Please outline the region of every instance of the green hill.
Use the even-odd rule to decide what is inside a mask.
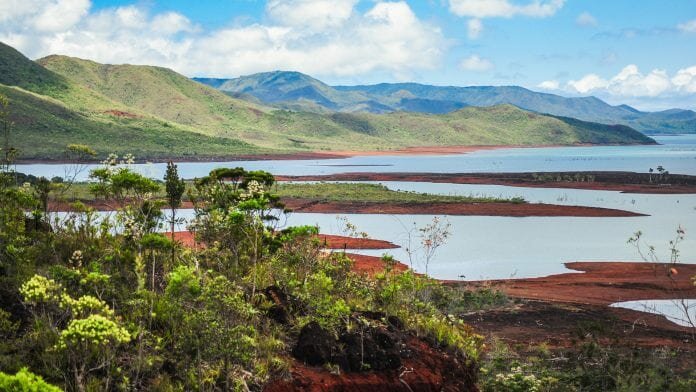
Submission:
[[[399,112],[381,115],[372,113],[302,112],[274,109],[229,96],[213,88],[191,80],[166,68],[128,65],[107,65],[64,56],[49,56],[35,63],[8,46],[0,44],[0,67],[3,71],[0,86],[0,93],[9,97],[14,125],[13,142],[21,151],[24,159],[60,159],[66,145],[72,143],[89,144],[103,156],[111,152],[122,153],[130,152],[141,158],[177,158],[202,159],[245,154],[343,150],[373,150],[428,145],[621,143],[650,143],[654,141],[629,128],[614,127],[531,113],[509,105],[486,108],[467,108],[443,115]]]
[[[212,137],[184,130],[169,123],[151,118],[129,117],[117,117],[107,114],[86,114],[71,109],[58,100],[35,94],[19,88],[0,85],[0,94],[7,96],[10,101],[11,119],[14,123],[10,137],[11,144],[20,150],[22,159],[61,159],[67,145],[73,143],[87,144],[92,147],[103,157],[113,152],[120,155],[132,153],[139,157],[158,158],[179,157],[192,159],[209,156],[226,156],[237,153],[253,153],[260,149],[247,143],[228,138]]]
[[[73,82],[105,96],[112,100],[143,112],[155,114],[161,118],[181,124],[194,127],[202,132],[219,132],[220,126],[233,127],[253,121],[264,108],[244,101],[231,98],[221,92],[195,82],[169,69],[150,66],[118,65],[107,65],[71,57],[52,55],[36,61],[49,70],[64,76]]]
[[[626,105],[613,106],[595,97],[568,97],[532,91],[518,86],[436,86],[413,83],[384,83],[373,85],[345,86],[330,86],[314,78],[297,72],[275,71],[244,76],[233,79],[210,79],[200,78],[196,80],[214,87],[230,95],[253,98],[261,102],[277,107],[291,110],[325,112],[331,111],[385,113],[397,111],[405,111],[435,114],[448,113],[467,106],[479,107],[511,104],[526,110],[609,124],[623,124],[648,133],[696,133],[696,111],[675,109],[659,112],[643,112]]]

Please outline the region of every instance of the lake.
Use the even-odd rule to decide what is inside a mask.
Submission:
[[[460,172],[521,172],[544,171],[628,171],[645,172],[660,165],[671,173],[696,174],[696,135],[654,137],[661,145],[522,148],[509,148],[479,151],[466,154],[401,156],[358,156],[340,159],[257,161],[206,162],[183,162],[178,164],[180,175],[186,178],[203,177],[216,167],[243,167],[248,170],[265,170],[277,175],[314,175],[350,172],[437,172],[441,173]],[[17,170],[24,173],[47,177],[64,176],[68,165],[56,164],[17,164]],[[166,163],[133,164],[136,171],[154,178],[163,178],[166,168]],[[99,165],[87,165],[77,180],[86,179],[90,169]]]
[[[646,195],[604,191],[477,185],[400,182],[383,182],[391,189],[454,195],[520,196],[531,202],[614,208],[639,212],[650,216],[622,218],[534,217],[521,218],[476,216],[449,216],[452,234],[448,242],[440,248],[429,268],[430,275],[444,279],[486,279],[535,277],[569,271],[562,264],[571,261],[639,261],[637,250],[625,242],[634,232],[640,230],[645,233],[646,245],[654,245],[661,260],[669,260],[668,242],[673,238],[678,225],[686,229],[688,238],[680,245],[682,262],[696,263],[696,236],[689,231],[696,228],[696,195]],[[324,174],[350,171],[393,172],[487,172],[610,170],[646,171],[650,167],[663,166],[672,173],[696,174],[696,135],[657,138],[663,145],[649,146],[566,147],[490,150],[461,155],[433,156],[367,156],[334,160],[233,162],[227,163],[179,163],[181,174],[188,178],[205,175],[211,168],[223,166],[241,166],[251,170],[262,169],[278,174]],[[405,245],[408,230],[414,224],[420,228],[432,220],[432,215],[388,215],[355,214],[346,215],[349,221],[373,237]],[[343,234],[335,214],[306,214],[294,213],[288,217],[286,225],[316,224],[327,234]],[[18,171],[45,176],[62,175],[63,165],[20,165]],[[163,174],[163,164],[135,165],[142,172],[160,178]],[[386,252],[405,262],[409,259],[403,248]],[[379,256],[386,251],[359,251],[359,253]],[[418,272],[425,269],[420,262],[412,265]],[[348,165],[389,165],[385,166],[335,166]],[[182,215],[192,216],[192,211],[187,209]]]

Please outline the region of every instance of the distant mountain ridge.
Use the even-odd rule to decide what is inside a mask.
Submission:
[[[331,111],[287,111],[233,97],[251,97],[244,92],[228,94],[194,81],[167,68],[141,65],[110,65],[72,57],[55,55],[32,61],[11,47],[0,43],[0,93],[10,100],[11,145],[19,149],[23,159],[61,159],[69,143],[89,144],[103,157],[110,153],[133,153],[141,159],[176,159],[209,160],[242,155],[344,151],[388,150],[417,146],[486,145],[565,145],[585,143],[604,144],[646,144],[654,141],[629,127],[613,126],[533,113],[510,105],[500,105],[484,108],[468,107],[442,115],[403,112],[382,114],[360,112],[350,113]],[[285,75],[269,81],[271,85],[305,85],[299,94],[289,87],[283,99],[294,99],[299,107],[314,103],[301,97],[313,92],[315,98],[327,96],[334,100],[360,93],[336,93],[338,97],[331,97],[332,89],[327,90],[321,85],[307,86],[302,74]]]
[[[643,112],[626,105],[613,106],[595,97],[565,97],[553,94],[537,92],[518,86],[473,86],[467,87],[426,85],[415,83],[384,83],[373,85],[341,86],[330,86],[308,75],[290,71],[276,71],[250,75],[232,79],[215,79],[193,78],[198,81],[214,87],[230,95],[241,97],[253,97],[260,102],[290,110],[324,112],[331,111],[384,113],[398,111],[405,111],[436,114],[443,114],[469,106],[485,107],[503,104],[510,104],[526,110],[553,115],[609,124],[622,124],[650,134],[696,133],[696,112],[690,110],[674,109],[658,112]]]

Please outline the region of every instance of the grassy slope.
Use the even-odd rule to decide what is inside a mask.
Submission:
[[[297,198],[327,201],[345,202],[349,201],[362,202],[419,203],[453,203],[514,202],[519,203],[524,201],[518,198],[512,199],[507,199],[491,197],[465,196],[452,196],[390,190],[386,186],[379,184],[341,183],[280,183],[274,191],[282,198]]]
[[[16,123],[17,142],[24,153],[22,158],[59,158],[66,143],[87,143],[101,152],[133,152],[142,158],[169,157],[206,157],[264,152],[283,152],[317,150],[374,150],[426,145],[519,144],[547,144],[621,142],[625,143],[650,142],[636,132],[625,130],[619,133],[600,125],[574,124],[547,116],[535,115],[510,106],[466,109],[443,116],[407,113],[395,113],[387,115],[335,113],[325,114],[274,110],[228,96],[212,88],[193,81],[166,68],[128,65],[113,66],[62,56],[50,56],[39,61],[44,67],[27,59],[13,49],[0,44],[0,67],[4,72],[0,83],[19,87],[0,86],[13,102],[13,118]]]
[[[344,116],[348,118],[365,119],[364,126],[373,125],[374,127],[365,131],[377,134],[388,134],[397,139],[423,140],[424,144],[501,145],[510,144],[514,145],[596,143],[650,143],[651,139],[627,127],[621,126],[610,126],[560,117],[541,115],[525,111],[508,104],[481,108],[469,107],[441,116],[398,112],[386,115],[356,114]],[[403,133],[405,129],[409,130],[408,134]]]
[[[212,137],[180,129],[164,121],[151,118],[119,118],[105,114],[83,113],[67,107],[60,101],[23,90],[19,88],[0,85],[0,94],[6,95],[10,99],[13,125],[11,136],[11,144],[20,149],[22,159],[60,159],[67,145],[73,143],[87,144],[94,148],[102,157],[112,152],[119,154],[132,153],[139,157],[157,158],[176,157],[194,157],[255,152],[258,148],[234,139]]]
[[[503,104],[511,104],[527,110],[609,124],[624,124],[645,132],[675,133],[696,131],[696,113],[692,111],[674,110],[663,112],[641,112],[624,105],[613,106],[595,97],[564,97],[552,94],[536,92],[517,86],[474,86],[466,87],[425,85],[414,83],[387,83],[363,86],[329,86],[307,75],[295,72],[269,72],[245,76],[234,79],[199,79],[204,83],[231,94],[244,94],[285,109],[323,113],[329,111],[382,113],[396,111],[410,111],[428,113],[446,113],[465,106],[487,107]]]
[[[126,65],[104,65],[92,61],[63,56],[50,56],[36,61],[46,68],[68,78],[73,82],[99,93],[115,101],[144,112],[156,114],[166,120],[193,127],[205,132],[218,132],[220,126],[234,127],[239,124],[246,124],[256,119],[263,108],[238,99],[234,99],[216,90],[190,80],[168,69],[159,67]]]
[[[169,121],[209,135],[241,139],[261,147],[283,150],[321,149],[328,145],[336,149],[349,149],[359,145],[380,144],[380,141],[366,135],[356,133],[332,122],[321,115],[276,111],[231,97],[210,87],[193,81],[168,69],[157,67],[125,65],[103,65],[91,61],[62,56],[49,56],[38,61],[47,68],[83,87],[99,93],[119,103],[143,112],[152,113]]]

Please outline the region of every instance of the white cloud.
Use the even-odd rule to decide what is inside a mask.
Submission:
[[[548,17],[554,15],[559,9],[563,7],[565,0],[534,0],[523,5],[514,4],[507,0],[449,0],[449,8],[452,13],[458,16],[465,17],[470,17],[467,25],[469,39],[477,39],[483,30],[482,18],[511,18],[515,16],[524,16],[542,18]]]
[[[672,84],[676,87],[679,92],[690,93],[696,93],[696,66],[692,66],[687,68],[678,70],[676,74],[671,80]]]
[[[589,74],[578,80],[572,80],[567,83],[568,86],[577,92],[583,94],[599,89],[607,87],[608,82],[595,74]]]
[[[692,20],[686,22],[678,25],[677,28],[683,32],[690,33],[696,33],[696,19],[692,19]]]
[[[151,23],[151,27],[153,31],[166,35],[170,35],[182,32],[193,32],[198,29],[191,23],[189,19],[182,15],[174,12],[166,12],[168,13],[159,14],[153,17]]]
[[[190,76],[227,77],[278,69],[296,70],[319,76],[351,76],[375,72],[390,73],[398,78],[408,77],[416,70],[437,68],[447,44],[439,28],[420,20],[406,2],[378,2],[365,12],[357,11],[354,0],[285,0],[271,0],[266,9],[269,22],[244,24],[206,32],[177,12],[152,14],[143,6],[121,6],[90,13],[88,0],[0,0],[0,21],[10,13],[10,21],[0,23],[0,40],[15,47],[32,58],[53,54],[62,54],[91,59],[104,63],[150,64],[168,67]],[[36,21],[54,5],[75,9],[56,24],[45,23],[46,30],[34,29]]]
[[[590,27],[597,26],[598,22],[594,16],[587,12],[582,12],[576,19],[576,23],[578,26],[585,27]]]
[[[542,18],[554,15],[564,4],[565,0],[549,0],[545,1],[539,0],[535,0],[523,5],[514,4],[507,0],[449,0],[449,7],[452,13],[456,15],[477,18],[486,18],[497,17],[510,18],[517,15]]]
[[[561,87],[559,81],[555,80],[547,80],[549,81],[544,81],[538,84],[537,87],[546,90],[557,90]]]
[[[464,59],[460,63],[460,67],[464,70],[478,72],[484,72],[490,70],[494,68],[494,64],[490,60],[486,59],[474,54]]]
[[[636,65],[631,64],[626,66],[617,74],[609,79],[605,79],[595,74],[588,74],[577,80],[571,80],[566,83],[565,88],[557,87],[567,92],[579,94],[597,94],[605,96],[631,98],[661,98],[696,93],[696,66],[679,69],[671,79],[665,70],[655,69],[646,74],[642,73]],[[536,87],[546,88],[551,86],[550,81],[542,83]]]
[[[1,28],[9,28],[19,30],[35,31],[41,33],[61,32],[72,27],[82,19],[87,13],[91,5],[90,0],[3,0],[0,3],[0,22],[3,23]]]
[[[340,27],[352,16],[354,6],[359,0],[270,0],[266,6],[266,13],[277,23],[283,25],[298,27],[306,27],[319,30]]]
[[[619,74],[612,78],[609,84],[608,88],[611,94],[620,96],[635,97],[655,97],[667,91],[672,87],[668,76],[665,71],[656,69],[645,75],[641,73],[636,65],[628,65],[621,70]]]
[[[480,19],[471,19],[467,22],[468,36],[471,39],[477,39],[483,30],[483,25]]]

